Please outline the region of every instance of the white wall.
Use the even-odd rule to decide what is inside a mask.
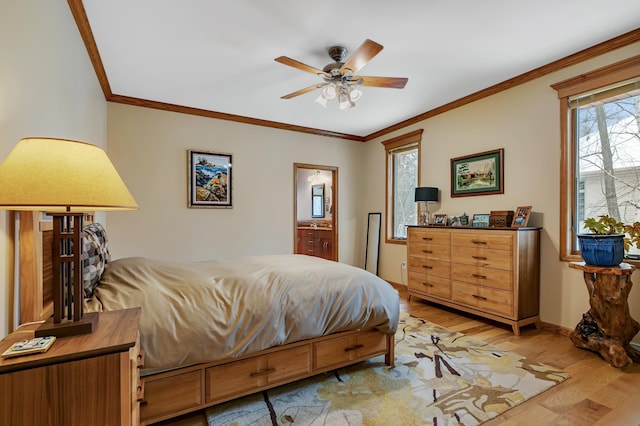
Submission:
[[[106,142],[106,103],[67,3],[59,1],[22,0],[18,1],[0,0],[0,50],[2,57],[0,68],[0,161],[4,159],[20,138],[31,136],[59,137],[85,141],[104,147]],[[15,328],[13,317],[13,300],[16,295],[13,290],[13,222],[9,213],[0,211],[0,338]]]
[[[363,185],[360,156],[366,150],[366,144],[182,114],[117,104],[108,104],[108,154],[141,208],[136,212],[116,212],[108,214],[110,245],[114,257],[142,256],[168,260],[187,261],[249,255],[294,253],[293,163],[303,163],[338,167],[339,258],[342,262],[362,266],[364,257],[363,250],[365,236],[360,225],[367,219],[360,206],[361,189]],[[233,209],[187,209],[187,149],[231,153],[233,157]]]
[[[638,54],[640,46],[637,44],[555,73],[446,113],[428,119],[367,144],[368,153],[365,173],[370,184],[367,188],[368,209],[384,211],[384,172],[385,153],[381,141],[420,128],[424,129],[422,144],[421,185],[438,187],[441,191],[441,202],[430,208],[432,213],[445,213],[449,215],[488,213],[492,210],[515,210],[517,206],[533,205],[530,224],[541,226],[541,295],[540,312],[542,321],[573,329],[589,307],[587,291],[580,272],[568,268],[566,262],[559,261],[560,177],[560,125],[559,102],[551,84]],[[450,198],[450,158],[504,147],[505,171],[505,194],[454,198]],[[380,275],[389,281],[406,284],[406,277],[400,273],[400,263],[406,259],[406,245],[384,244],[381,248]],[[640,290],[634,288],[629,297],[632,317],[640,318]],[[640,282],[640,273],[635,273],[633,282]]]

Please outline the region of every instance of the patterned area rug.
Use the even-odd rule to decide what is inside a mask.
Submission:
[[[396,337],[395,367],[387,367],[380,357],[352,366],[212,407],[207,410],[208,423],[212,426],[225,425],[385,425],[477,425],[487,421],[513,407],[567,379],[569,375],[545,365],[531,361],[521,356],[403,313]]]

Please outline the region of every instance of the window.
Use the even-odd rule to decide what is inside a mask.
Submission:
[[[417,225],[418,213],[417,204],[414,200],[415,189],[418,185],[420,170],[420,146],[422,129],[382,142],[385,147],[386,153],[386,242],[406,243],[407,234],[406,229],[407,225]]]
[[[576,234],[584,232],[583,225],[585,218],[607,214],[627,224],[640,219],[640,57],[636,57],[554,85],[560,99],[562,116],[562,171],[563,181],[561,205],[561,243],[563,260],[578,260],[579,251]],[[640,259],[640,250],[633,248],[628,254],[631,259]]]

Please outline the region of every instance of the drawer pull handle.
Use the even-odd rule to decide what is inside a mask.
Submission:
[[[480,279],[486,279],[487,277],[483,275],[477,274],[472,274],[472,277]]]
[[[474,244],[485,245],[488,243],[486,241],[478,240],[472,240],[473,245]]]
[[[427,241],[431,241],[434,239],[430,237],[422,237],[423,240]]]
[[[357,345],[350,346],[344,349],[345,352],[349,352],[357,350],[362,348],[365,346],[362,344],[355,344]]]
[[[137,356],[137,368],[142,368],[144,365],[145,357],[145,353],[141,349]]]
[[[142,404],[144,402],[145,405],[147,402],[142,400],[144,400],[144,382],[142,382],[137,386],[136,391],[136,400]]]
[[[421,266],[425,269],[433,269],[433,267],[428,265],[423,265]]]
[[[483,256],[472,256],[473,259],[478,260],[487,260],[487,258]]]
[[[429,283],[423,282],[422,284],[426,287],[433,287],[434,285]]]
[[[475,298],[482,300],[487,300],[487,298],[486,297],[474,294],[472,296]]]
[[[250,374],[250,377],[256,377],[260,376],[267,375],[276,371],[276,369],[274,368],[269,368],[267,369],[255,372]]]
[[[431,254],[434,252],[431,250],[423,250],[422,249],[423,253]]]

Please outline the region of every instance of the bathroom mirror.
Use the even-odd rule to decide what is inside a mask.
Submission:
[[[311,186],[312,192],[312,213],[311,218],[324,218],[325,214],[324,211],[324,184],[317,184]]]
[[[367,234],[365,254],[365,270],[374,274],[377,275],[378,271],[379,251],[380,243],[381,219],[381,213],[368,213],[368,219]]]

